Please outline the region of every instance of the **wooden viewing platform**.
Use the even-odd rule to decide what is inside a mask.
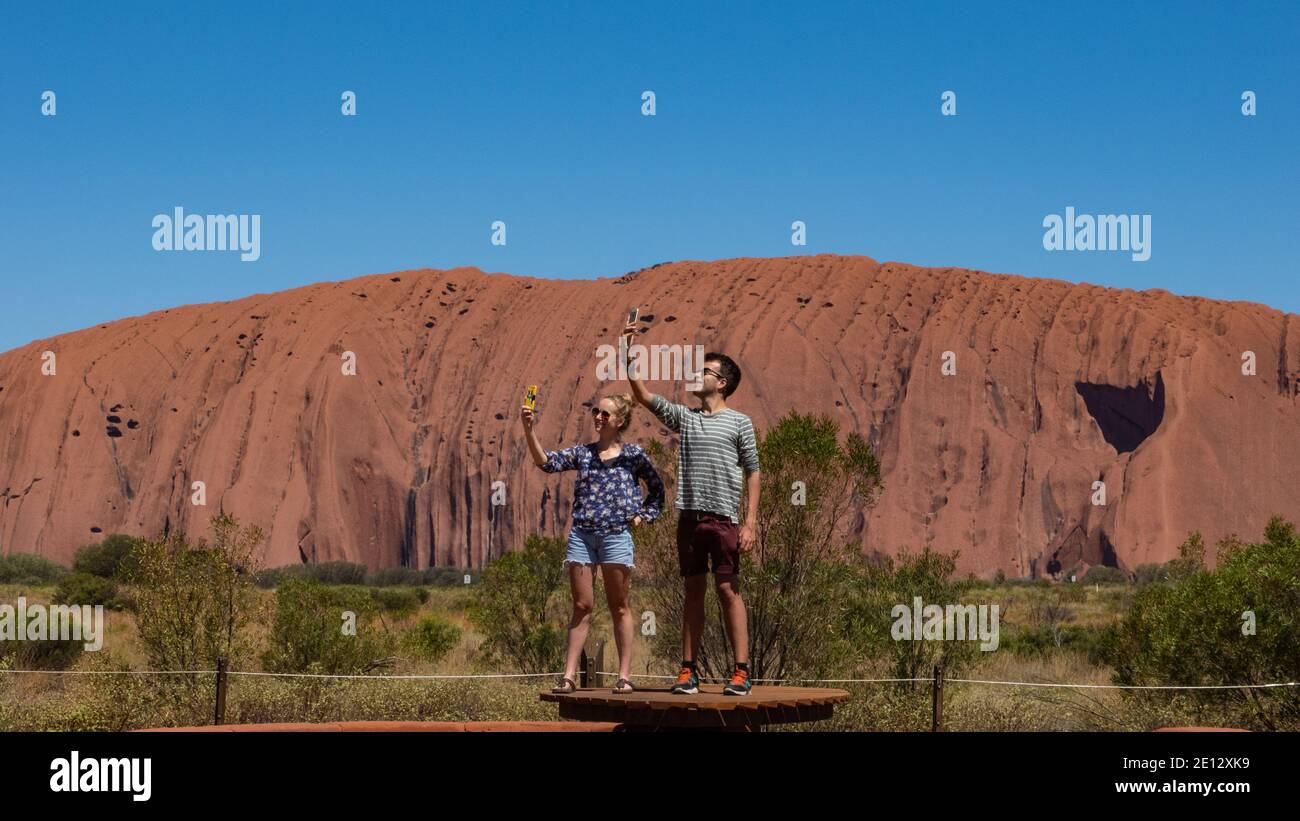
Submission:
[[[560,718],[590,722],[616,722],[632,730],[687,729],[758,730],[769,724],[795,723],[823,720],[832,718],[834,705],[848,701],[851,694],[840,689],[775,686],[754,686],[747,696],[730,696],[722,694],[722,685],[701,685],[701,692],[694,695],[673,694],[667,689],[641,689],[629,694],[615,694],[609,687],[581,688],[570,694],[559,694],[546,691],[540,693],[541,700],[558,704]]]

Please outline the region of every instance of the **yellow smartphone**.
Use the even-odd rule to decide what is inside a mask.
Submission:
[[[538,386],[532,385],[527,388],[524,404],[529,410],[536,410],[536,402],[538,390]]]
[[[627,324],[634,324],[638,321],[639,317],[639,307],[635,307],[630,309],[628,315]]]

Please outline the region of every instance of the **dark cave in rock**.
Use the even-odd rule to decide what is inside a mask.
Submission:
[[[1091,415],[1097,423],[1106,441],[1120,453],[1131,452],[1156,430],[1163,419],[1164,407],[1164,389],[1162,375],[1157,371],[1153,387],[1144,380],[1133,386],[1121,387],[1105,384],[1076,382],[1076,388]]]

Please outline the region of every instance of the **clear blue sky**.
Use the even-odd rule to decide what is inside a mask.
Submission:
[[[616,10],[613,4],[318,5],[254,4],[7,4],[0,34],[0,351],[51,335],[157,309],[399,269],[475,265],[489,271],[568,278],[616,275],[661,261],[831,252],[1259,302],[1300,311],[1297,194],[1300,190],[1300,4],[1173,3],[962,3],[702,5]],[[1151,213],[1153,254],[1144,264],[1123,253],[1051,253],[1042,248],[1042,219],[1071,205],[1086,213]],[[241,263],[237,254],[155,252],[151,219],[179,205],[192,212],[262,214],[261,260]],[[1247,88],[1258,94],[1258,116],[1242,117],[1240,95]],[[491,221],[507,222],[508,246],[489,244]],[[957,92],[958,116],[940,116],[940,93]],[[57,117],[40,116],[41,92],[57,92]],[[807,247],[790,245],[790,222],[808,224]],[[358,94],[358,117],[340,115],[342,91]],[[658,116],[641,116],[641,92],[656,91]]]

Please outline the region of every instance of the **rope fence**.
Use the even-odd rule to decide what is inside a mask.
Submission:
[[[284,673],[228,670],[224,660],[218,660],[217,670],[34,670],[24,669],[0,670],[0,674],[27,675],[47,675],[214,676],[215,686],[212,719],[214,725],[225,725],[228,680],[233,676],[270,678],[395,681],[400,680],[515,680],[559,677],[560,672],[464,674],[441,675],[431,674],[398,674],[390,675],[368,674]],[[1134,685],[1009,681],[1005,680],[946,678],[942,666],[935,665],[932,677],[803,679],[754,679],[757,684],[859,684],[928,683],[931,687],[931,732],[943,730],[944,689],[947,683],[1013,687],[1141,691],[1198,691],[1253,690],[1298,687],[1300,683],[1295,681],[1258,684],[1224,685]],[[584,651],[581,661],[580,678],[582,688],[594,682],[597,676],[613,677],[617,674],[596,670],[602,655],[602,648],[597,650],[595,658]],[[648,674],[637,678],[663,680],[675,677]],[[718,679],[701,679],[714,682]]]

